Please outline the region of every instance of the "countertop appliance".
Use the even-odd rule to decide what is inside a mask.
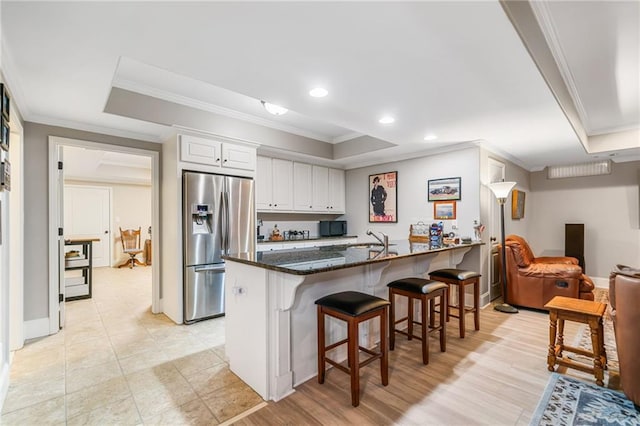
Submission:
[[[254,183],[252,179],[194,172],[183,172],[183,244],[184,250],[183,303],[184,322],[188,324],[199,320],[224,315],[224,288],[225,264],[221,256],[229,253],[255,251],[256,232],[254,202]]]
[[[334,221],[319,221],[319,234],[321,237],[338,236],[342,236],[347,235],[347,221],[338,220]]]

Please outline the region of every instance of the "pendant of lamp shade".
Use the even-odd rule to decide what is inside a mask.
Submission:
[[[264,107],[266,111],[276,116],[283,115],[288,112],[288,109],[280,106],[263,101],[261,101],[262,106]]]
[[[497,199],[506,199],[513,188],[516,184],[516,182],[507,182],[501,181],[503,182],[494,182],[487,185]]]

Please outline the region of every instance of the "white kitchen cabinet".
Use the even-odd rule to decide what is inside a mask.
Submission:
[[[226,167],[238,169],[251,170],[256,170],[256,152],[255,148],[241,145],[236,145],[228,143],[222,143],[222,167]]]
[[[256,251],[258,252],[262,252],[286,249],[285,245],[281,243],[258,243],[256,247]]]
[[[259,156],[257,160],[256,189],[256,211],[293,211],[293,161],[268,158]]]
[[[328,186],[329,192],[328,197],[329,203],[328,203],[330,212],[344,214],[346,205],[345,196],[345,174],[344,170],[334,169],[329,169],[328,174]]]
[[[328,177],[328,169],[327,167],[312,165],[312,175],[313,193],[312,197],[313,203],[313,210],[317,212],[329,212],[329,200]]]
[[[313,202],[312,167],[310,164],[294,162],[293,167],[293,188],[294,210],[302,212],[313,212]]]
[[[312,166],[313,198],[313,210],[317,212],[341,214],[345,214],[345,175],[343,170],[335,169],[319,166]]]
[[[346,237],[344,238],[332,238],[308,240],[287,240],[275,242],[264,242],[257,244],[257,251],[260,252],[278,250],[287,250],[301,248],[308,248],[325,246],[338,245],[353,244],[357,242],[357,237]]]
[[[313,213],[345,214],[345,174],[343,170],[273,158],[258,156],[257,160],[256,187],[256,210],[264,212],[269,211],[274,212],[281,211]]]
[[[181,135],[180,145],[181,161],[216,166],[221,166],[221,155],[222,143],[218,141],[187,135]]]
[[[223,169],[227,168],[230,169],[255,170],[256,166],[256,149],[253,147],[210,139],[203,138],[189,135],[180,135],[180,160],[184,162],[200,164]]]

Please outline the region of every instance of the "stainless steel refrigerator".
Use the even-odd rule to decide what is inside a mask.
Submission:
[[[184,322],[188,323],[224,314],[224,290],[225,264],[221,256],[230,253],[255,251],[255,238],[254,183],[252,179],[194,172],[183,172],[183,217],[184,277]]]

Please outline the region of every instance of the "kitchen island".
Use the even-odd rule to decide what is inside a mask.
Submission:
[[[278,400],[293,392],[294,387],[317,375],[316,299],[326,295],[352,289],[387,299],[387,283],[407,276],[424,277],[431,270],[454,267],[480,271],[480,243],[464,244],[435,248],[426,243],[414,243],[406,241],[392,241],[387,252],[380,244],[354,244],[268,252],[239,253],[223,256],[226,261],[225,295],[226,313],[226,352],[231,370],[254,389],[265,400]],[[373,347],[377,340],[377,326],[365,324],[360,331],[360,345]],[[345,337],[346,331],[341,322],[328,322],[327,333],[332,342]],[[339,359],[346,354],[338,352]]]

